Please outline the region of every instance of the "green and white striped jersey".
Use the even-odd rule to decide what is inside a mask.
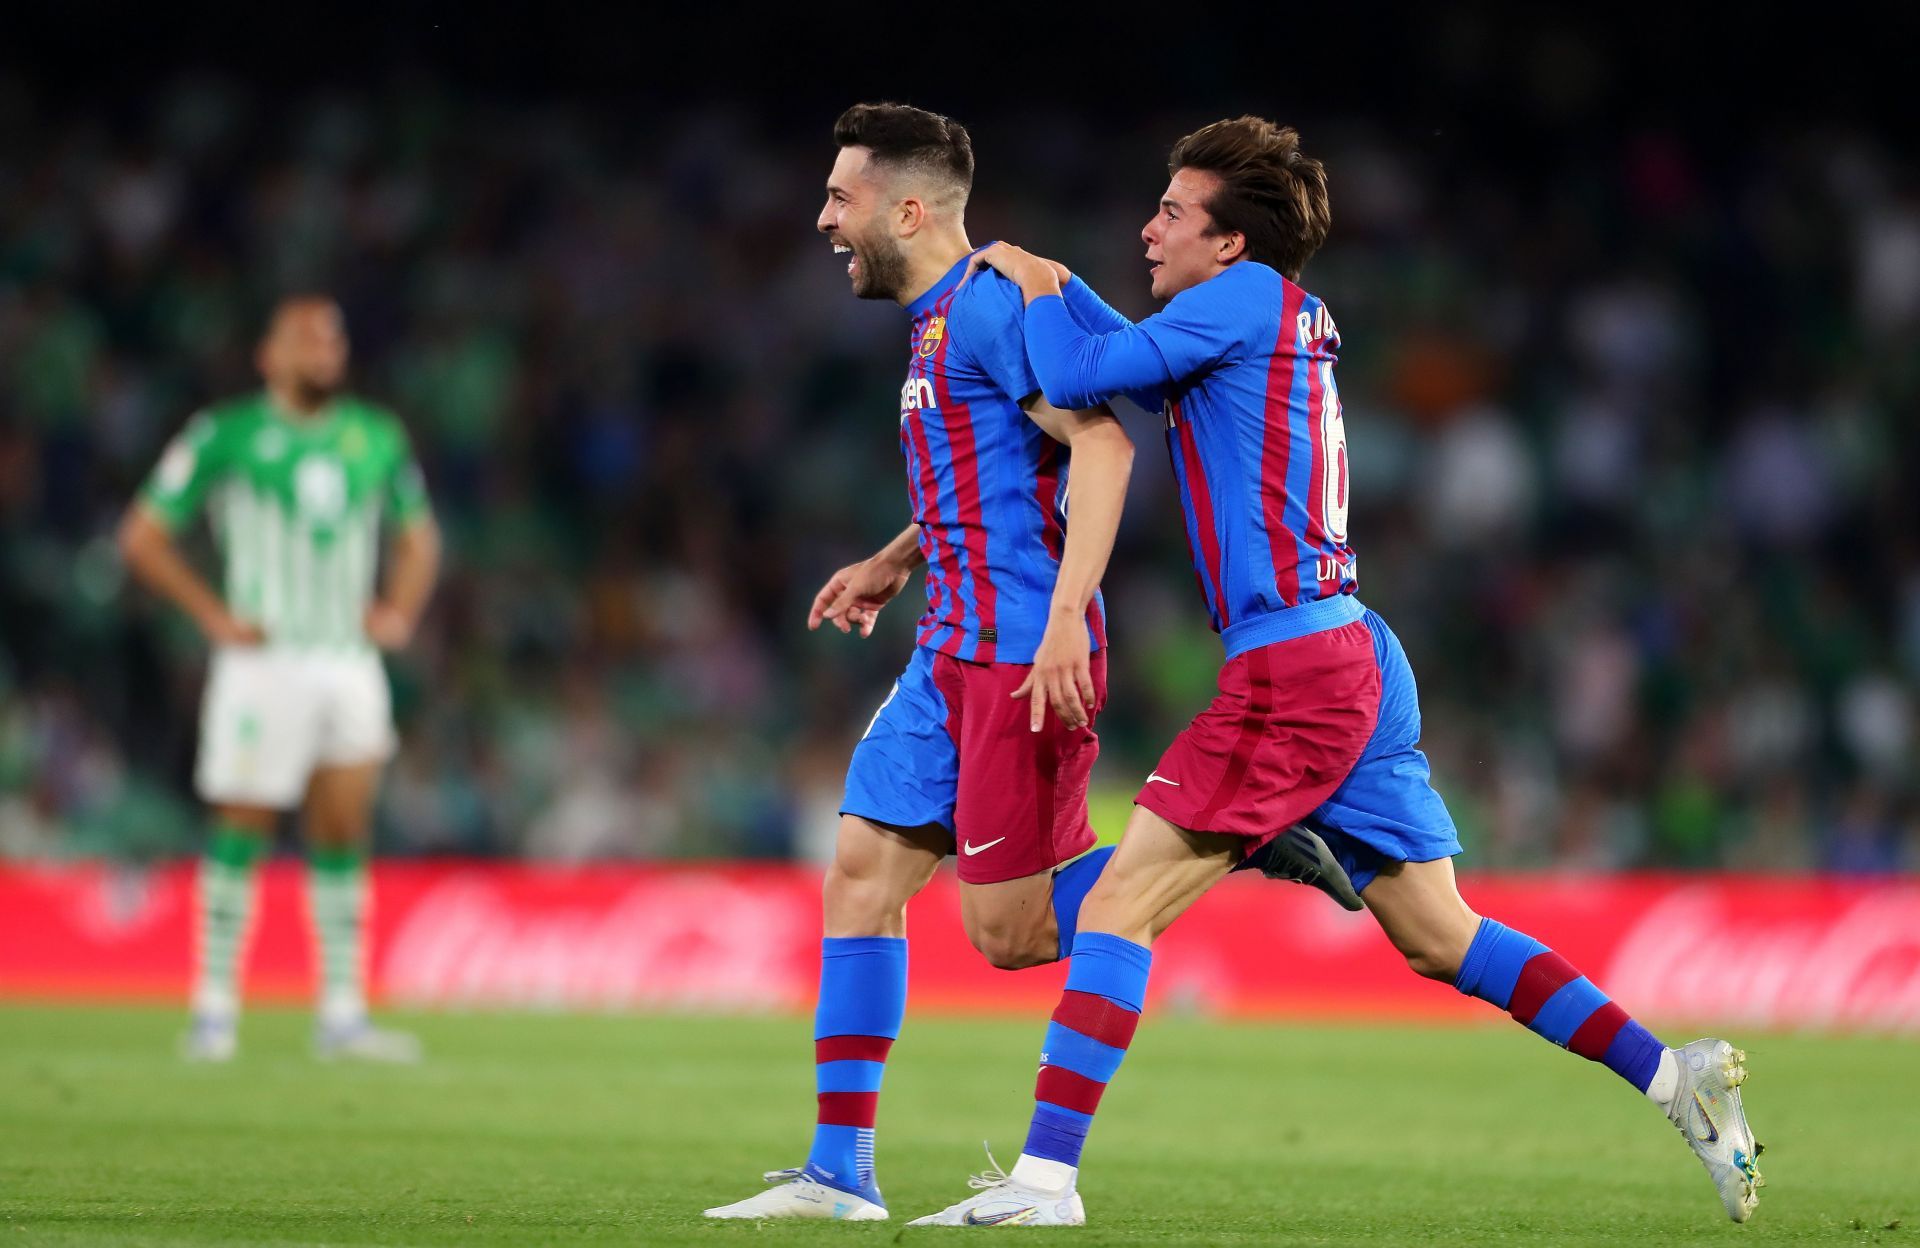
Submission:
[[[224,598],[232,614],[260,625],[273,645],[366,648],[362,621],[375,586],[383,512],[395,525],[407,525],[429,510],[424,485],[403,427],[393,413],[356,399],[341,396],[311,418],[286,413],[265,392],[217,404],[195,415],[167,448],[141,494],[171,531],[191,521],[203,505],[208,508],[225,565]]]

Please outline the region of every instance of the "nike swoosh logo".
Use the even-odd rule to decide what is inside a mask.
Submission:
[[[1150,783],[1157,782],[1169,785],[1175,787],[1180,787],[1180,783],[1160,776],[1156,773],[1151,773],[1145,782]]]
[[[1038,1211],[1035,1205],[988,1214],[982,1217],[977,1211],[970,1210],[965,1217],[966,1225],[987,1226],[998,1225],[1028,1215]]]
[[[973,856],[1002,842],[1008,838],[1004,836],[976,846],[963,841],[962,849],[966,856]]]
[[[1700,1119],[1705,1124],[1707,1129],[1705,1133],[1695,1132],[1696,1136],[1706,1143],[1716,1143],[1720,1137],[1717,1129],[1708,1113],[1706,1105],[1696,1091],[1695,1096],[1695,1102],[1700,1112]]]

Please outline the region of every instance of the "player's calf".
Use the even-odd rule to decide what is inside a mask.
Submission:
[[[1757,1203],[1759,1147],[1747,1122],[1739,1088],[1746,1078],[1743,1053],[1722,1040],[1708,1038],[1670,1049],[1557,952],[1528,935],[1472,913],[1454,887],[1450,861],[1404,864],[1380,876],[1368,892],[1371,908],[1412,969],[1431,978],[1450,980],[1460,992],[1489,1002],[1544,1039],[1610,1069],[1654,1102],[1680,1131],[1708,1171],[1732,1221],[1746,1222]]]

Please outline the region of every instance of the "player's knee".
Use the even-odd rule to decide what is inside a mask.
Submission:
[[[1080,930],[1114,933],[1124,933],[1151,927],[1152,907],[1138,881],[1116,876],[1110,867],[1093,885],[1082,904],[1077,925]]]
[[[969,933],[974,946],[991,965],[1001,970],[1018,970],[1058,961],[1058,938],[1045,931],[1021,930],[990,926]]]
[[[1450,983],[1456,979],[1465,959],[1470,937],[1464,939],[1451,928],[1436,928],[1396,942],[1408,965],[1415,973],[1427,978]]]
[[[886,931],[902,915],[907,898],[893,882],[879,874],[855,871],[837,859],[827,867],[823,887],[823,909],[830,929]]]
[[[1458,957],[1435,945],[1422,944],[1403,951],[1409,968],[1422,977],[1451,983],[1457,976],[1460,966]]]

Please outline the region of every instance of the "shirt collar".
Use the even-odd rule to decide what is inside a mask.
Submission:
[[[925,292],[911,303],[907,309],[911,318],[916,319],[928,311],[942,298],[956,287],[965,274],[966,267],[975,254],[993,244],[989,243],[970,252],[959,260]]]

